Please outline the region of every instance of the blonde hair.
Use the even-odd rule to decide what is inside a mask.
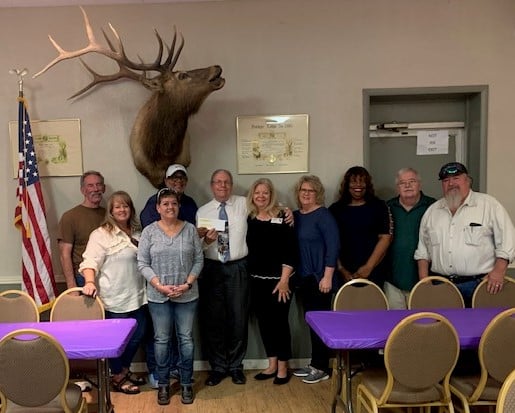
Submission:
[[[141,230],[141,226],[136,214],[135,208],[132,200],[130,196],[127,192],[123,191],[116,191],[108,198],[106,210],[106,214],[105,219],[101,226],[109,232],[113,232],[115,228],[118,228],[118,225],[112,214],[112,210],[114,205],[115,200],[118,199],[129,206],[131,213],[129,223],[132,232]]]
[[[277,194],[273,184],[271,180],[267,178],[260,178],[254,182],[251,186],[247,195],[247,207],[251,218],[255,218],[258,212],[256,206],[253,202],[253,195],[256,189],[259,185],[263,185],[267,188],[270,193],[270,201],[265,210],[270,216],[275,217],[279,215],[280,209],[277,199]]]
[[[323,185],[318,177],[314,175],[305,175],[300,178],[295,186],[295,196],[297,204],[300,209],[301,205],[299,201],[299,197],[300,189],[303,183],[309,183],[315,191],[316,195],[315,201],[317,205],[323,206],[325,202],[325,190]]]

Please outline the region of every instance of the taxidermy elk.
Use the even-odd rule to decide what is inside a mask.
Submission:
[[[89,43],[85,48],[74,51],[64,51],[49,34],[49,39],[60,54],[33,77],[37,77],[59,62],[92,53],[97,53],[108,57],[118,64],[119,70],[116,74],[102,75],[94,71],[80,58],[81,63],[93,76],[92,82],[69,98],[71,99],[83,94],[96,85],[124,78],[135,80],[154,93],[140,110],[131,131],[130,146],[135,166],[156,188],[162,186],[166,168],[173,163],[179,163],[186,166],[190,164],[189,140],[186,133],[189,117],[197,112],[205,99],[210,93],[223,87],[226,81],[221,76],[222,70],[220,66],[216,66],[186,71],[173,71],[184,44],[183,36],[179,34],[180,40],[176,51],[177,32],[174,26],[174,36],[170,48],[165,44],[157,30],[154,30],[160,48],[153,63],[134,62],[127,57],[120,36],[109,22],[109,27],[116,40],[115,46],[102,28],[102,32],[109,48],[102,46],[96,39],[86,13],[81,7]],[[163,62],[163,50],[166,46],[168,54]],[[152,78],[148,72],[158,72]]]

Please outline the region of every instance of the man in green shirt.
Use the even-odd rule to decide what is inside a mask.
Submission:
[[[422,217],[429,206],[436,201],[434,198],[424,195],[421,190],[421,181],[418,172],[412,168],[403,168],[398,171],[396,178],[396,186],[398,195],[387,202],[393,221],[393,241],[389,249],[390,274],[384,286],[385,293],[391,309],[406,309],[410,291],[419,280],[417,264],[413,257],[418,243],[419,228]]]

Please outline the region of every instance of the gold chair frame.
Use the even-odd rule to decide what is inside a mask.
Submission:
[[[413,288],[410,293],[408,301],[408,309],[424,309],[447,308],[464,308],[465,306],[463,296],[457,287],[447,278],[439,276],[429,276],[419,281]]]

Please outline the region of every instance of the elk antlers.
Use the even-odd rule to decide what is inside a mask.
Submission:
[[[131,60],[126,55],[122,41],[115,28],[109,22],[109,27],[116,40],[116,48],[113,44],[103,29],[102,30],[103,35],[109,47],[109,49],[101,45],[97,40],[94,34],[87,15],[84,9],[80,7],[83,17],[89,44],[85,47],[79,50],[73,51],[66,51],[49,35],[49,39],[59,54],[56,58],[47,65],[32,77],[35,78],[44,73],[59,62],[92,53],[99,53],[113,60],[118,64],[119,70],[116,74],[102,75],[96,72],[92,69],[81,59],[79,59],[83,65],[93,76],[93,81],[70,97],[71,99],[81,95],[96,85],[102,83],[116,80],[124,78],[135,80],[141,83],[148,89],[155,91],[161,91],[163,82],[159,80],[165,72],[172,72],[184,45],[184,39],[179,32],[180,41],[176,53],[175,48],[177,37],[177,31],[174,25],[174,34],[171,47],[168,47],[163,41],[157,30],[154,30],[159,46],[158,54],[153,63],[146,64],[142,62],[138,63]],[[164,45],[166,46],[168,53],[166,60],[162,63]],[[147,77],[148,71],[155,71],[160,73],[153,77]],[[141,71],[142,73],[134,72]]]

